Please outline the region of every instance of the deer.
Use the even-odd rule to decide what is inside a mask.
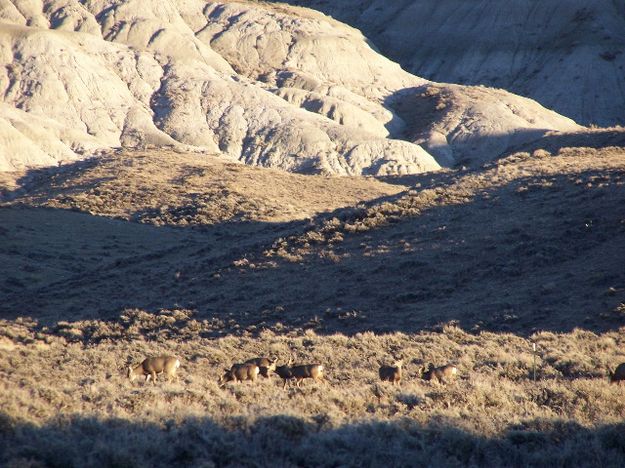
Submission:
[[[445,383],[453,378],[457,375],[458,371],[457,366],[449,364],[444,366],[438,367],[434,367],[434,365],[430,363],[427,367],[422,367],[419,369],[419,373],[424,380],[430,381],[434,381],[445,384]]]
[[[166,375],[169,383],[174,378],[178,379],[176,372],[180,365],[180,360],[176,357],[170,356],[147,357],[142,363],[135,367],[129,366],[127,375],[131,382],[138,376],[145,376],[145,381],[147,384],[151,377],[154,385],[157,379],[156,375],[162,373]]]
[[[397,360],[392,366],[388,366],[384,365],[379,368],[379,376],[382,381],[387,381],[391,382],[395,385],[399,386],[402,376],[402,370],[403,360]]]
[[[620,386],[621,382],[625,380],[625,363],[620,363],[613,372],[609,366],[607,370],[608,374],[608,379],[610,383],[616,383]]]
[[[246,361],[245,360],[245,364],[254,364],[258,366],[260,370],[260,374],[265,378],[269,378],[272,372],[275,372],[278,358],[276,357],[272,358],[262,357],[257,358],[253,358]]]
[[[311,378],[316,381],[318,380],[322,381],[324,380],[323,371],[323,365],[319,364],[312,364],[291,366],[293,360],[290,356],[288,363],[282,366],[278,366],[275,371],[278,376],[284,380],[283,390],[286,388],[288,380],[295,379],[296,381],[296,385],[299,389],[302,381],[306,378]]]
[[[238,382],[248,381],[255,382],[257,377],[260,372],[260,369],[258,365],[250,363],[243,363],[241,364],[233,364],[230,369],[226,369],[223,375],[219,378],[218,383],[220,387],[224,387],[226,383],[231,381]]]

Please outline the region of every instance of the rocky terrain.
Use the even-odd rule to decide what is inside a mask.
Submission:
[[[464,84],[479,84],[500,88],[534,99],[543,105],[582,124],[606,126],[625,123],[625,38],[625,7],[622,3],[609,0],[584,1],[580,0],[549,0],[545,1],[523,0],[511,3],[499,0],[482,0],[467,2],[460,0],[351,0],[336,2],[321,0],[290,0],[286,3],[302,5],[322,11],[363,31],[385,55],[398,62],[411,73],[431,80]]]
[[[435,170],[461,161],[465,164],[492,159],[517,143],[531,141],[549,131],[571,131],[579,128],[573,121],[548,110],[533,101],[502,91],[468,87],[437,85],[406,72],[371,48],[360,32],[312,10],[258,2],[146,1],[104,2],[65,1],[3,2],[0,6],[0,63],[5,64],[0,74],[2,133],[0,144],[0,170],[11,170],[75,160],[112,148],[173,147],[205,153],[219,153],[245,163],[303,173],[360,174],[404,174]]]

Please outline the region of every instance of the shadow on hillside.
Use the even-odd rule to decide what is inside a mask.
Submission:
[[[549,133],[549,128],[529,128],[510,130],[498,133],[496,128],[491,128],[489,134],[485,133],[488,129],[483,129],[481,135],[474,134],[468,135],[450,133],[447,139],[440,134],[440,141],[430,141],[430,133],[435,122],[443,122],[458,113],[456,99],[452,91],[438,85],[423,85],[421,86],[401,89],[385,99],[385,105],[394,112],[394,119],[400,119],[405,128],[401,134],[394,134],[393,137],[419,144],[434,157],[441,166],[459,168],[469,167],[478,169],[484,165],[517,151],[525,150],[526,145],[540,145]],[[469,100],[480,101],[482,92],[468,88],[463,91]],[[561,145],[578,146],[583,139],[575,139],[575,134],[571,134],[569,138],[561,138]],[[398,122],[392,121],[388,124],[388,130],[402,126]],[[547,141],[555,142],[555,137],[549,137]],[[449,138],[453,138],[453,143],[448,144]],[[602,138],[597,134],[598,142]]]
[[[0,187],[0,203],[9,202],[27,193],[36,197],[41,196],[53,196],[57,194],[46,189],[49,185],[49,181],[52,177],[58,186],[65,186],[62,191],[67,194],[77,193],[87,189],[100,182],[104,182],[113,178],[113,177],[102,178],[89,181],[90,186],[73,184],[70,190],[65,185],[76,173],[90,169],[97,165],[103,156],[94,156],[85,159],[57,166],[34,168],[30,169],[21,177],[16,180],[18,188],[11,190]]]
[[[234,333],[257,334],[268,328],[280,333],[295,329],[312,329],[319,333],[414,332],[452,322],[469,331],[491,330],[527,334],[540,330],[563,332],[578,328],[600,332],[625,326],[625,274],[620,253],[625,242],[624,170],[616,170],[518,179],[507,185],[464,194],[450,194],[447,184],[463,172],[422,175],[423,187],[403,196],[386,197],[371,209],[340,209],[310,221],[282,224],[258,223],[228,223],[196,229],[160,227],[115,220],[60,209],[17,207],[0,209],[0,256],[3,260],[0,316],[8,319],[29,316],[48,326],[60,321],[111,320],[118,323],[129,309],[139,309],[164,320],[156,328],[171,329],[167,311],[193,311],[178,322],[180,330],[193,321],[207,337]],[[433,206],[423,211],[419,197],[424,186],[433,188]]]
[[[507,151],[501,157],[507,156],[519,151],[523,151],[532,152],[538,150],[545,150],[552,154],[557,154],[562,148],[592,148],[597,149],[609,147],[625,147],[625,128],[621,129],[599,129],[576,133],[560,134],[548,134],[535,141],[514,147]]]
[[[0,462],[6,466],[180,466],[483,466],[623,466],[625,462],[625,424],[611,424],[592,429],[570,422],[559,420],[529,420],[508,428],[500,437],[483,437],[460,428],[452,421],[439,418],[424,426],[409,418],[392,421],[373,421],[333,427],[326,414],[305,418],[282,415],[261,417],[252,422],[244,417],[233,417],[221,425],[208,418],[189,418],[178,423],[173,420],[157,423],[75,416],[68,416],[40,426],[13,421],[0,414]]]

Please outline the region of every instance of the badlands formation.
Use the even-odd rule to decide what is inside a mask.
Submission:
[[[249,2],[208,2],[201,0],[93,0],[1,1],[0,13],[0,171],[14,171],[76,160],[122,148],[167,148],[204,154],[219,154],[234,161],[295,172],[346,175],[394,175],[436,170],[443,166],[479,164],[550,132],[574,132],[580,128],[574,121],[545,108],[536,102],[504,91],[481,87],[439,84],[411,74],[377,52],[361,32],[313,10],[280,4]]]
[[[516,0],[512,2],[501,0],[351,0],[336,1],[315,0],[291,0],[287,2],[315,8],[362,30],[384,53],[412,73],[432,80],[466,84],[479,84],[501,88],[534,99],[557,112],[585,125],[594,124],[604,126],[625,123],[625,11],[625,3],[611,0]]]

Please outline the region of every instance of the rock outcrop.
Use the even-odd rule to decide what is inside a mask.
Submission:
[[[36,2],[4,0],[0,5],[0,115],[0,171],[73,160],[118,147],[172,147],[204,153],[218,153],[246,163],[304,173],[361,174],[383,175],[417,173],[459,163],[477,163],[496,157],[512,143],[532,140],[551,130],[573,131],[578,125],[528,100],[501,91],[437,85],[403,71],[399,66],[377,53],[360,32],[314,11],[296,7],[248,2],[206,2],[198,0],[98,1],[55,0]],[[434,112],[416,116],[412,106],[416,94],[435,87],[441,91],[453,112]]]
[[[350,0],[330,2],[323,0],[287,0],[287,3],[299,4],[318,9],[360,29],[389,57],[399,62],[408,71],[431,80],[498,87],[533,99],[550,108],[583,124],[612,125],[625,123],[625,4],[611,0],[596,0],[592,2],[580,0],[518,0],[511,2],[496,0],[393,0]]]

